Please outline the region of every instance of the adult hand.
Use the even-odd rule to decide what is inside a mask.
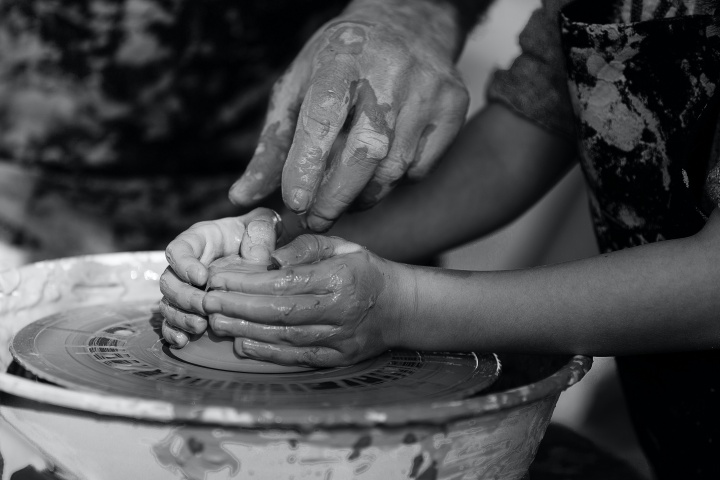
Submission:
[[[274,262],[281,266],[279,270],[246,274],[233,269],[220,269],[212,272],[208,281],[209,291],[203,301],[204,310],[210,315],[211,328],[219,335],[236,337],[235,347],[238,353],[254,359],[289,365],[296,364],[318,367],[349,365],[378,354],[399,344],[404,313],[408,311],[406,297],[399,289],[409,281],[398,277],[405,274],[401,265],[380,258],[359,246],[336,237],[302,235],[283,248],[276,250],[272,255]]]
[[[448,2],[412,0],[356,0],[342,15],[321,28],[307,44],[274,88],[266,120],[255,154],[242,177],[231,187],[230,198],[236,204],[248,207],[273,192],[281,183],[284,202],[294,213],[307,213],[307,224],[313,231],[326,231],[351,204],[366,209],[386,196],[404,175],[418,180],[428,173],[463,125],[469,100],[467,91],[453,63],[462,39],[452,5]]]
[[[160,278],[160,288],[164,297],[160,305],[161,312],[165,318],[162,329],[164,338],[174,347],[181,348],[188,342],[188,334],[202,334],[207,327],[207,315],[203,307],[203,299],[211,263],[219,259],[215,268],[225,268],[239,252],[244,260],[253,263],[270,263],[270,252],[276,248],[276,238],[282,237],[282,224],[277,213],[265,208],[259,208],[243,216],[197,223],[181,234],[169,244],[166,250],[166,256],[170,265]]]

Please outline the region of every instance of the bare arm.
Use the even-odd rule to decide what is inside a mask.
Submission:
[[[225,270],[210,277],[209,285],[216,290],[206,294],[203,304],[214,330],[218,325],[220,334],[241,337],[241,351],[250,357],[279,363],[324,366],[351,364],[393,347],[426,350],[574,353],[603,356],[720,348],[720,297],[715,290],[720,281],[720,214],[715,211],[703,231],[684,239],[663,242],[560,265],[512,272],[472,272],[413,267],[384,260],[357,245],[335,237],[304,235],[272,255],[282,269],[249,277]]]
[[[382,257],[398,261],[408,262],[433,255],[488,234],[512,221],[538,201],[573,165],[575,148],[569,141],[553,135],[498,104],[490,104],[468,122],[436,170],[425,181],[396,189],[383,203],[373,210],[344,216],[329,233],[359,243]],[[293,219],[286,215],[287,223],[293,223]]]
[[[716,210],[703,230],[693,237],[657,243],[578,261],[527,270],[504,272],[463,272],[402,266],[405,279],[396,285],[404,292],[399,296],[410,299],[395,345],[416,348],[463,350],[577,353],[601,356],[720,348],[720,297],[717,293],[720,275],[720,214]]]

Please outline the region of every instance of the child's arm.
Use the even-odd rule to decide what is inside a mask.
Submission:
[[[720,279],[720,213],[715,212],[701,233],[684,239],[662,242],[555,266],[508,272],[468,272],[416,267],[386,261],[343,239],[305,235],[272,255],[285,268],[249,277],[222,270],[208,280],[212,287],[220,290],[208,292],[203,303],[212,327],[222,334],[244,338],[240,349],[249,357],[289,364],[297,363],[324,366],[350,364],[392,348],[463,351],[511,351],[618,355],[669,351],[706,350],[720,347],[720,295],[716,292]]]
[[[371,210],[344,216],[329,233],[359,243],[380,256],[397,261],[409,262],[428,257],[490,233],[514,220],[540,199],[568,170],[574,163],[575,145],[566,139],[554,135],[510,111],[500,104],[490,104],[468,122],[436,170],[423,182],[398,188],[379,206]],[[293,216],[284,216],[285,223],[293,224]]]

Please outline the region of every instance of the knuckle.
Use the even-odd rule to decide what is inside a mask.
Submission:
[[[335,284],[335,290],[337,291],[342,290],[343,296],[351,298],[355,293],[356,279],[355,274],[351,272],[349,268],[345,268],[337,274]]]
[[[318,367],[325,367],[329,365],[329,359],[327,354],[322,347],[311,347],[302,353],[300,361],[304,364],[311,366]]]
[[[334,222],[340,216],[344,209],[352,203],[355,198],[354,192],[339,190],[341,191],[332,192],[329,196],[319,195],[319,200],[312,208],[310,213],[323,221]]]
[[[421,181],[427,177],[432,169],[431,165],[428,164],[431,162],[421,162],[416,165],[412,166],[407,173],[407,178],[412,181],[415,182]]]
[[[188,228],[187,232],[199,230],[205,229],[204,228],[213,226],[213,222],[209,221],[200,221],[202,222],[197,222],[193,224]],[[182,235],[179,236],[182,237]]]
[[[471,98],[470,93],[467,87],[462,83],[458,89],[457,89],[455,94],[457,105],[464,109],[470,102]]]
[[[304,117],[306,124],[309,123],[316,128],[324,132],[330,131],[331,129],[338,120],[338,116],[325,111],[316,106],[310,108]]]
[[[357,138],[357,142],[366,148],[366,158],[376,163],[387,156],[390,146],[390,141],[387,135],[376,130],[367,128],[360,131]]]
[[[292,326],[288,326],[279,330],[278,336],[280,340],[291,345],[297,345],[301,343],[304,337],[302,330],[296,327]]]
[[[282,295],[286,293],[290,287],[294,284],[296,277],[295,272],[293,268],[285,268],[283,274],[283,276],[273,283],[271,287],[271,291],[273,295]]]
[[[470,94],[466,86],[461,82],[459,82],[443,94],[438,97],[441,105],[447,110],[450,115],[464,118],[470,103]]]
[[[406,158],[399,156],[387,159],[376,172],[377,179],[382,183],[392,183],[404,176],[409,166],[410,162]]]

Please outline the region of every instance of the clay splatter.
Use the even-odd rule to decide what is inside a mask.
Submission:
[[[353,460],[359,458],[362,450],[368,447],[372,444],[372,438],[368,435],[362,435],[358,440],[353,446],[353,450],[348,457],[348,460]]]

